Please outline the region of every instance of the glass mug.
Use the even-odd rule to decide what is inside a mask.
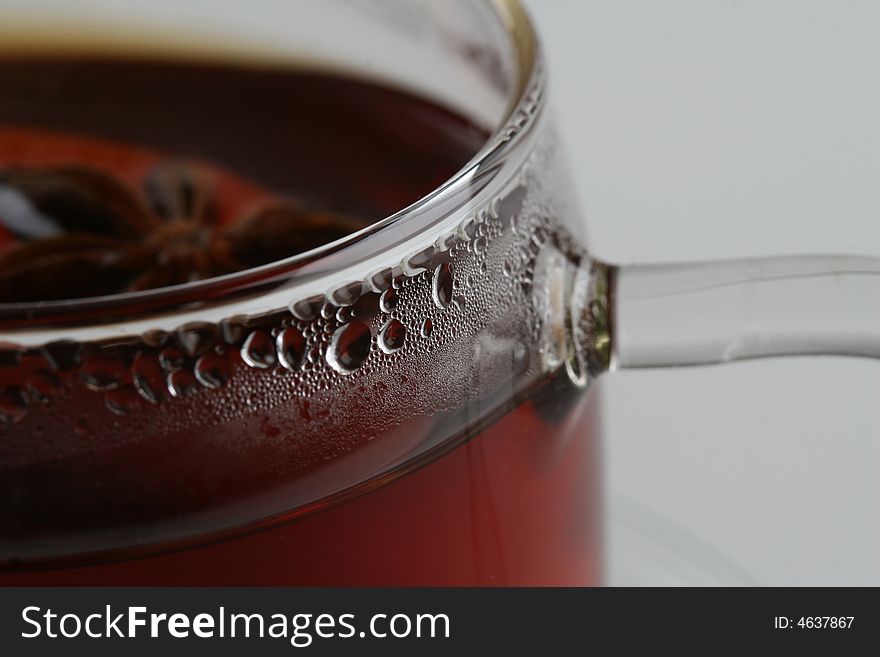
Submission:
[[[139,56],[293,68],[307,65],[378,80],[450,107],[491,133],[469,162],[420,200],[366,227],[298,255],[223,276],[158,289],[82,299],[0,303],[0,584],[594,585],[602,582],[597,399],[588,389],[595,376],[614,368],[693,364],[788,353],[878,354],[864,300],[879,268],[869,259],[793,258],[692,265],[616,267],[591,258],[546,106],[546,75],[533,29],[518,2],[508,0],[202,2],[63,2],[1,2],[0,48],[14,52]]]

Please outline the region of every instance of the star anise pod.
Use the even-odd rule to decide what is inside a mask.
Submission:
[[[230,177],[198,163],[169,160],[154,166],[137,189],[98,169],[81,166],[42,168],[9,167],[0,171],[0,226],[16,240],[0,256],[0,302],[17,302],[68,299],[163,287],[227,274],[291,256],[356,231],[368,223],[363,219],[334,213],[311,210],[298,203],[267,194],[239,216],[231,216],[218,200],[217,187]]]

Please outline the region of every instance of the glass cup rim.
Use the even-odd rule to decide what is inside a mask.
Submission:
[[[21,332],[42,329],[53,340],[60,336],[65,328],[112,324],[132,317],[169,316],[184,309],[191,310],[225,305],[232,298],[244,297],[280,287],[290,289],[296,285],[304,268],[308,265],[320,262],[373,236],[396,229],[410,216],[447,203],[476,176],[511,156],[514,151],[524,149],[522,138],[537,118],[538,110],[543,104],[544,78],[536,32],[520,0],[492,0],[489,7],[503,29],[513,54],[516,79],[509,96],[506,110],[478,151],[451,177],[411,204],[347,236],[281,260],[221,276],[151,290],[82,298],[22,303],[0,303],[0,342]]]

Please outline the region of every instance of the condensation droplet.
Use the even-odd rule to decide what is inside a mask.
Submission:
[[[162,368],[159,363],[159,359],[153,353],[144,353],[138,355],[133,361],[131,369],[132,380],[136,390],[146,400],[154,404],[159,403],[165,396],[163,391],[166,387],[165,378]]]
[[[420,329],[420,335],[425,338],[430,337],[433,331],[433,321],[429,318],[425,318],[422,323]]]
[[[311,297],[294,302],[290,304],[289,309],[292,315],[296,318],[302,321],[310,321],[318,315],[324,301],[323,295],[316,295]]]
[[[333,334],[327,356],[328,363],[340,373],[347,374],[359,369],[365,362],[370,352],[372,337],[369,327],[361,322],[352,322],[337,329]]]
[[[453,277],[451,269],[448,263],[441,263],[435,268],[433,276],[432,295],[434,301],[437,306],[442,309],[448,307],[452,299],[453,289]]]
[[[267,332],[258,330],[251,333],[247,338],[241,348],[241,356],[245,363],[252,367],[264,369],[274,366],[277,361],[273,340]]]
[[[161,366],[167,370],[172,370],[181,367],[184,362],[184,356],[179,349],[172,347],[168,347],[159,353],[159,362]]]
[[[49,343],[43,346],[42,351],[45,358],[54,369],[61,371],[72,369],[79,365],[82,347],[79,343],[71,340],[62,340]]]
[[[366,292],[359,297],[350,307],[351,314],[348,320],[367,322],[379,314],[380,306],[380,294],[373,292]]]
[[[291,371],[299,369],[304,357],[306,342],[301,332],[295,328],[289,327],[280,332],[276,339],[276,347],[278,360],[282,366]]]
[[[380,329],[379,336],[379,346],[384,352],[389,354],[397,351],[404,346],[406,334],[406,328],[401,322],[396,319],[391,319]]]
[[[105,391],[114,389],[121,385],[127,373],[128,367],[121,357],[96,354],[83,359],[80,371],[80,377],[87,388],[94,391]]]
[[[141,335],[142,341],[147,345],[156,348],[163,346],[166,342],[169,335],[165,330],[153,329],[145,332]]]
[[[0,421],[8,423],[14,423],[23,419],[27,413],[28,409],[28,401],[22,389],[16,386],[10,386],[0,390]]]
[[[130,385],[125,385],[113,390],[107,391],[104,396],[104,402],[106,407],[115,414],[120,415],[124,415],[138,409],[142,402],[138,392]]]
[[[32,398],[44,403],[47,401],[62,388],[62,381],[52,372],[45,369],[37,369],[28,375],[26,387],[28,392]]]
[[[187,355],[192,358],[197,357],[209,351],[216,342],[218,337],[218,330],[215,324],[204,322],[192,322],[184,325],[177,329],[174,334],[175,341],[178,347]]]
[[[230,345],[239,343],[244,337],[247,318],[243,315],[237,315],[221,320],[219,327],[219,331],[223,341]]]
[[[380,297],[380,307],[383,312],[388,313],[392,312],[397,308],[399,300],[399,296],[396,290],[392,288],[388,288]]]
[[[185,397],[194,394],[197,390],[198,384],[192,371],[188,369],[179,369],[168,374],[166,381],[168,390],[172,397]]]
[[[367,284],[369,288],[376,292],[381,292],[389,288],[391,285],[394,274],[391,268],[385,268],[375,272],[367,278]]]
[[[350,305],[356,301],[362,294],[364,290],[364,285],[362,281],[356,281],[341,286],[332,291],[328,296],[333,303],[339,306],[345,306]]]
[[[199,358],[194,367],[194,374],[199,383],[208,388],[215,389],[220,388],[226,384],[229,378],[229,364],[226,357],[215,353],[208,353]]]

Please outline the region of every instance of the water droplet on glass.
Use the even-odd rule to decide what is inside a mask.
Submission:
[[[420,329],[420,335],[425,338],[430,337],[433,331],[433,321],[429,318],[425,318],[422,323]]]
[[[483,237],[478,237],[475,241],[473,246],[474,252],[478,254],[482,254],[485,250],[487,245],[487,240]]]
[[[351,305],[350,309],[351,313],[349,318],[358,321],[366,322],[379,314],[380,306],[380,294],[373,292],[367,292],[362,295]]]
[[[210,350],[217,340],[218,332],[216,325],[205,322],[191,322],[177,329],[174,334],[175,341],[178,347],[187,355],[192,358],[198,357]]]
[[[351,305],[362,295],[364,286],[362,281],[356,281],[341,286],[332,291],[329,295],[329,299],[335,304],[341,306]]]
[[[165,377],[157,357],[151,353],[144,353],[138,355],[133,361],[131,369],[132,380],[136,390],[143,398],[152,403],[157,404],[165,397],[164,392],[166,388]]]
[[[113,413],[119,415],[124,415],[138,409],[142,402],[138,393],[133,386],[127,385],[105,392],[104,399],[105,406]]]
[[[168,374],[166,379],[167,389],[173,397],[185,397],[194,394],[197,390],[198,386],[194,373],[188,369],[179,369]]]
[[[179,349],[172,347],[168,347],[159,353],[159,362],[161,366],[167,370],[172,370],[181,367],[184,362],[184,356]]]
[[[28,407],[28,401],[22,389],[16,386],[10,386],[0,390],[0,421],[10,423],[14,423],[23,419],[27,413]]]
[[[427,270],[430,266],[436,251],[435,247],[432,245],[410,256],[403,261],[403,270],[407,275],[412,276]]]
[[[267,332],[258,330],[251,333],[247,338],[241,348],[241,355],[246,364],[252,367],[264,369],[274,366],[277,361],[273,340]]]
[[[452,299],[453,289],[453,276],[449,263],[442,263],[435,268],[433,277],[432,296],[435,303],[439,308],[447,308]]]
[[[127,373],[128,367],[121,357],[96,354],[83,359],[80,376],[86,387],[94,391],[103,391],[115,389],[122,383]]]
[[[229,378],[229,364],[226,357],[215,353],[208,353],[199,358],[194,367],[194,373],[197,380],[204,386],[208,388],[215,389],[220,388],[226,384]]]
[[[353,322],[337,329],[333,334],[327,356],[327,360],[332,367],[341,373],[346,374],[353,372],[362,366],[369,355],[372,336],[369,328],[366,324],[359,322]]]
[[[406,333],[406,328],[401,322],[396,319],[391,319],[380,329],[379,336],[379,347],[386,353],[393,353],[399,350],[404,344]]]
[[[156,329],[145,331],[141,336],[142,341],[147,345],[156,348],[163,346],[167,341],[169,334],[165,331]]]
[[[69,340],[61,340],[44,345],[42,349],[44,355],[46,359],[53,368],[61,371],[73,369],[79,364],[82,347],[79,343]]]
[[[247,318],[243,315],[237,315],[221,320],[219,327],[220,334],[225,343],[232,345],[239,343],[244,337]]]
[[[367,284],[374,292],[381,292],[387,289],[391,286],[392,280],[394,275],[392,269],[388,268],[384,268],[372,274],[367,280]]]
[[[52,372],[45,369],[38,369],[28,374],[27,385],[28,392],[32,398],[45,403],[56,393],[62,388],[62,381]]]
[[[290,327],[283,330],[276,338],[276,346],[278,359],[282,366],[289,370],[295,370],[299,368],[304,358],[306,342],[302,334],[296,328]]]
[[[383,312],[388,313],[392,312],[397,308],[399,300],[399,296],[396,290],[392,288],[388,288],[380,297],[380,307]]]
[[[317,317],[324,301],[323,295],[316,295],[311,297],[291,303],[289,309],[293,316],[302,321],[309,321]]]

